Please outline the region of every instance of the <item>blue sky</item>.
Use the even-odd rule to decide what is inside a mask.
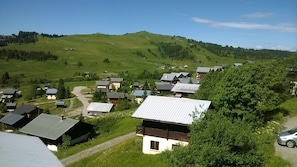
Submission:
[[[4,35],[17,34],[20,30],[25,31],[35,31],[39,33],[57,34],[61,35],[102,33],[105,34],[121,34],[137,32],[143,30],[158,34],[182,36],[194,40],[238,47],[260,49],[264,48],[268,49],[297,50],[297,0],[188,0],[184,1],[180,0],[90,0],[52,0],[48,1],[34,0],[0,0],[0,34]]]

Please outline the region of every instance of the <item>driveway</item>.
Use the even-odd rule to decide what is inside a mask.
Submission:
[[[89,99],[85,96],[87,95],[82,94],[81,90],[86,89],[88,88],[84,86],[77,86],[76,88],[75,86],[72,92],[74,94],[75,94],[79,101],[80,100],[82,103],[83,105],[84,106],[77,109],[71,113],[69,114],[72,115],[79,115],[81,112],[83,116],[86,117],[88,116],[87,108],[89,105],[89,101],[88,103]]]
[[[297,147],[293,148],[286,148],[288,147],[278,145],[277,142],[275,142],[275,146],[276,154],[283,158],[291,163],[292,167],[297,167]],[[283,124],[284,130],[288,130],[292,128],[297,127],[297,116],[295,117],[287,118],[286,122]]]

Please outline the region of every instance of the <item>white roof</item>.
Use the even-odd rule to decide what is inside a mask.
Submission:
[[[63,167],[62,163],[58,159],[46,146],[38,137],[29,136],[25,135],[0,132],[0,158],[1,166],[8,167],[15,167],[19,166],[24,167]]]
[[[88,107],[87,110],[89,112],[110,112],[111,108],[112,110],[113,104],[111,103],[105,103],[95,102],[91,102]]]
[[[192,93],[192,94],[196,92],[199,89],[200,85],[198,84],[190,84],[182,83],[179,83],[175,84],[173,88],[170,90],[173,92],[188,93]]]
[[[132,117],[137,118],[152,120],[171,123],[190,125],[193,121],[193,112],[197,111],[201,113],[205,111],[210,107],[211,101],[202,100],[198,100],[185,98],[179,98],[160,96],[148,96],[144,101],[137,109],[133,114]],[[200,117],[200,114],[195,116]]]

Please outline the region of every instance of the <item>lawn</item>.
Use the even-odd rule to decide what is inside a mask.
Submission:
[[[128,167],[138,167],[142,166],[151,167],[167,167],[168,165],[162,155],[151,155],[143,154],[142,151],[142,137],[135,137],[133,138],[128,140],[107,150],[97,153],[81,160],[73,164],[69,165],[69,167],[82,167],[80,166],[89,167],[98,167],[96,166],[105,167],[123,167],[121,166]]]
[[[62,150],[58,152],[55,153],[59,159],[62,159],[74,154],[91,147],[107,141],[122,135],[135,131],[136,126],[141,123],[141,120],[139,119],[132,118],[131,116],[135,109],[129,109],[131,110],[120,111],[104,114],[96,118],[86,119],[84,121],[92,124],[95,125],[96,132],[98,135],[93,139],[87,142],[75,145],[66,150]]]

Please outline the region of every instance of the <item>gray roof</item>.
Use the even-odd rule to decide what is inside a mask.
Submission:
[[[186,78],[179,78],[179,81],[182,83],[190,83],[191,80],[191,83],[196,84],[200,83],[199,82],[198,80],[194,78],[188,78],[190,77]]]
[[[29,113],[35,110],[36,110],[36,106],[27,105],[24,105],[20,106],[13,111],[13,113],[17,114],[22,115],[26,113]]]
[[[189,93],[193,94],[199,89],[200,85],[198,84],[192,84],[182,83],[178,83],[174,85],[174,87],[170,90],[173,92],[185,93]]]
[[[54,95],[58,93],[57,92],[58,90],[54,88],[51,88],[46,90],[46,94]]]
[[[55,105],[58,106],[64,106],[65,104],[65,102],[63,101],[56,101]]]
[[[210,70],[215,71],[222,70],[224,68],[221,66],[214,66],[210,68],[212,69]]]
[[[13,113],[8,113],[8,114],[1,118],[0,121],[1,122],[8,125],[13,125],[25,117],[22,115],[17,114]]]
[[[244,64],[242,63],[236,63],[232,64],[236,67],[238,66],[242,66]]]
[[[210,72],[211,68],[209,67],[197,67],[196,73],[197,72],[202,73],[206,73]]]
[[[107,88],[96,88],[96,92],[99,92],[100,91],[104,93],[109,92],[109,89]]]
[[[8,102],[7,104],[6,102],[6,107],[16,107],[17,104],[16,103]]]
[[[172,81],[177,80],[177,78],[175,74],[172,74],[164,73],[161,79],[163,81]]]
[[[181,72],[177,73],[175,72],[171,72],[171,74],[173,74],[178,78],[182,77],[186,77],[190,75],[188,72]]]
[[[160,96],[148,96],[144,101],[137,109],[133,114],[132,117],[137,118],[145,119],[178,124],[183,124],[188,125],[192,123],[193,121],[192,113],[196,111],[202,112],[206,111],[209,107],[211,103],[211,101],[202,100],[198,100],[183,98],[179,98]],[[195,116],[200,117],[199,113]]]
[[[121,83],[123,80],[123,78],[110,78],[110,81],[114,83],[115,82]]]
[[[172,88],[174,86],[167,82],[155,82],[156,89],[159,90],[165,90],[163,91],[169,90],[169,92]]]
[[[0,151],[1,155],[0,158],[1,166],[6,167],[63,167],[63,165],[58,159],[46,146],[39,138],[31,136],[10,133],[0,132]]]
[[[96,85],[106,86],[109,85],[109,81],[96,81]]]
[[[107,98],[111,99],[109,98],[114,99],[123,99],[128,97],[128,94],[127,93],[119,92],[107,92],[106,94]]]
[[[75,125],[80,121],[78,120],[67,118],[65,117],[63,120],[61,116],[60,116],[45,114],[40,114],[39,116],[34,119],[22,128],[21,127],[20,132],[40,137],[48,139],[55,140],[57,139],[64,134]]]
[[[3,91],[3,95],[13,95],[17,92],[16,91],[15,89],[9,89],[11,88],[7,89],[4,89]]]
[[[110,112],[113,106],[113,104],[111,103],[105,103],[95,102],[91,102],[87,108],[87,111],[90,112]]]

